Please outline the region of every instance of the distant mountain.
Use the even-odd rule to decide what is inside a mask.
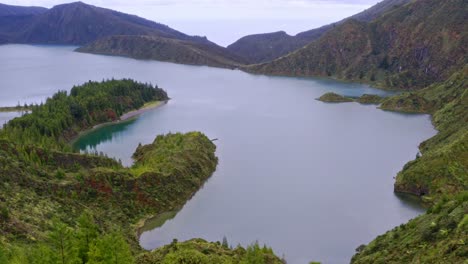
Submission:
[[[227,47],[228,50],[246,59],[251,63],[261,63],[270,61],[285,55],[308,44],[309,43],[319,38],[325,33],[332,29],[337,25],[341,24],[350,19],[367,22],[371,21],[387,11],[410,2],[412,0],[385,0],[370,8],[349,18],[343,20],[333,24],[327,25],[314,29],[300,33],[295,36],[291,36],[282,31],[271,33],[250,35],[242,38]]]
[[[228,50],[209,41],[206,37],[190,36],[164,25],[132,15],[90,5],[80,2],[58,5],[48,10],[34,14],[22,15],[0,16],[0,43],[26,43],[86,45],[78,51],[85,52],[127,56],[142,59],[153,59],[181,63],[233,68],[246,62],[238,56],[233,55]]]
[[[461,69],[467,62],[468,30],[467,16],[468,8],[465,0],[415,0],[410,3],[391,10],[369,23],[351,19],[334,27],[317,40],[294,52],[271,62],[249,67],[245,70],[257,73],[280,75],[303,76],[326,76],[343,79],[359,81],[367,81],[385,87],[395,87],[409,89],[415,89],[424,87],[434,82],[446,80],[454,71]]]
[[[118,36],[111,36],[102,38],[90,44],[77,49],[77,51],[98,54],[126,56],[138,59],[151,59],[161,61],[165,61],[184,64],[197,65],[203,65],[226,68],[235,68],[244,63],[243,59],[231,54],[226,49],[214,44],[199,43],[195,42],[154,36],[142,35],[138,36],[122,35]]]
[[[16,16],[0,17],[0,35],[8,36],[8,42],[21,43],[64,44],[71,44],[80,45],[88,43],[102,37],[114,35],[151,35],[184,40],[189,40],[203,43],[208,41],[200,37],[192,37],[172,29],[167,26],[132,15],[125,14],[119,12],[90,5],[80,2],[58,5],[44,12],[38,14],[26,16]]]
[[[6,5],[0,3],[0,16],[7,16],[28,15],[33,15],[43,13],[47,11],[47,8],[42,7],[30,6],[31,7],[21,6]]]
[[[242,38],[227,47],[228,50],[244,58],[251,64],[270,61],[297,49],[307,44],[308,42],[293,36],[288,35],[285,31],[278,31],[280,32],[250,35]]]

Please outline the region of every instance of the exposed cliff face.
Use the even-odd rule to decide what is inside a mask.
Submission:
[[[464,66],[466,62],[466,49],[468,42],[468,26],[464,21],[467,7],[463,0],[440,1],[432,0],[423,1],[419,0],[392,10],[370,23],[353,20],[349,20],[329,31],[318,40],[286,56],[269,63],[246,67],[247,71],[266,74],[301,76],[326,76],[348,80],[367,81],[383,87],[410,89],[416,89],[425,87],[433,83],[447,79],[452,73]]]
[[[250,63],[254,64],[267,62],[278,58],[296,50],[318,39],[330,30],[343,23],[351,19],[366,22],[372,21],[380,16],[384,13],[410,2],[410,0],[385,0],[362,12],[338,22],[300,33],[295,36],[291,36],[282,31],[278,32],[245,36],[234,43],[228,46],[228,50],[246,59]]]
[[[225,51],[225,49],[213,44],[202,44],[195,42],[178,40],[152,36],[112,36],[100,39],[90,44],[76,50],[82,52],[111,55],[125,56],[140,59],[150,59],[185,64],[200,65],[204,65],[227,68],[234,68],[242,63],[240,58]]]

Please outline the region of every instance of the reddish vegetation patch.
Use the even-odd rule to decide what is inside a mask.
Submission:
[[[110,186],[106,183],[102,181],[98,181],[94,179],[89,179],[86,181],[86,185],[97,191],[98,193],[103,194],[107,197],[111,197],[113,194],[113,190],[111,186]]]
[[[107,109],[106,112],[107,119],[114,121],[117,120],[117,114],[111,109]]]

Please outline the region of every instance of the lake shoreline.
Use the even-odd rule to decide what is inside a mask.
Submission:
[[[7,113],[27,113],[31,111],[32,109],[33,108],[27,107],[20,106],[22,107],[14,106],[2,106],[4,107],[0,107],[0,112]]]
[[[130,111],[130,112],[125,113],[119,117],[119,119],[114,121],[98,124],[90,128],[80,132],[70,140],[69,139],[69,143],[72,147],[82,136],[84,136],[100,128],[104,127],[118,124],[132,121],[142,114],[152,110],[163,106],[167,104],[169,100],[165,100],[167,101],[155,101],[147,103],[144,106],[139,109]]]

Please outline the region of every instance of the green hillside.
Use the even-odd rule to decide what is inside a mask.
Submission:
[[[283,31],[269,33],[249,35],[241,38],[227,47],[228,50],[237,55],[244,58],[248,63],[252,64],[269,62],[305,46],[313,41],[317,40],[327,32],[331,30],[340,24],[352,19],[364,22],[369,22],[375,19],[384,13],[410,2],[410,0],[384,0],[369,8],[357,14],[332,24],[325,25],[317,28],[299,33],[294,36],[289,35]]]
[[[110,55],[124,56],[139,59],[148,59],[178,63],[182,64],[199,65],[206,65],[215,67],[230,68],[234,68],[242,64],[243,60],[237,56],[231,54],[224,49],[216,45],[211,45],[153,36],[140,36],[113,36],[102,38],[76,50],[81,52]]]
[[[300,76],[324,76],[341,79],[366,82],[382,87],[412,90],[426,87],[435,82],[440,82],[445,80],[467,63],[466,55],[468,43],[468,24],[464,23],[468,7],[463,0],[440,1],[436,0],[418,0],[391,10],[369,23],[355,20],[350,20],[338,25],[316,41],[286,56],[272,62],[246,67],[245,70],[256,73],[277,75]]]

